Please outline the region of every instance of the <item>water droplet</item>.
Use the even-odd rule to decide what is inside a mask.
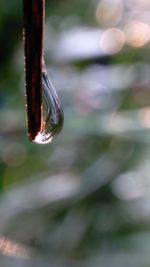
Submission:
[[[55,90],[49,78],[46,70],[44,69],[42,73],[42,107],[41,130],[37,135],[35,138],[34,142],[40,144],[45,144],[51,142],[56,135],[61,131],[63,124],[63,112],[59,99]]]

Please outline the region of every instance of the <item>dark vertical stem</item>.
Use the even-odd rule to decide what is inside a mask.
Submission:
[[[41,129],[41,121],[42,89],[42,69],[43,47],[43,38],[44,18],[45,0],[23,0],[24,20],[24,32],[25,54],[25,69],[26,91],[27,113],[28,133],[30,141],[33,141],[38,133]]]

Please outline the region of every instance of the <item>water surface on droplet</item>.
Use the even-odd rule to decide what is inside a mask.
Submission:
[[[63,124],[63,111],[59,100],[56,92],[48,76],[46,71],[45,70],[42,74],[42,115],[41,122],[42,120],[41,130],[35,138],[34,142],[41,144],[45,144],[51,142],[54,137],[61,131]]]

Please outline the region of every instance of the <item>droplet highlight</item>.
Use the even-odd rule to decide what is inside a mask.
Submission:
[[[43,73],[42,71],[42,112],[41,125],[41,129],[40,131],[35,138],[34,142],[40,144],[45,144],[51,142],[56,135],[59,134],[63,126],[63,110],[60,103],[58,96],[49,78],[46,70],[45,69]]]

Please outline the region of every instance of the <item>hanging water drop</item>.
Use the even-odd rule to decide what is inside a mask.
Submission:
[[[46,69],[44,67],[44,71],[42,73],[42,113],[41,124],[41,128],[40,132],[36,135],[34,142],[40,144],[45,144],[51,142],[56,135],[61,131],[63,124],[63,112],[59,99],[55,90],[48,76]]]

